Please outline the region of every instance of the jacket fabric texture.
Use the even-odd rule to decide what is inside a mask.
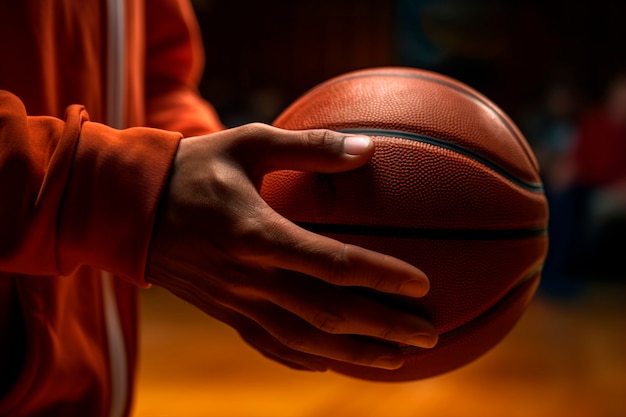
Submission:
[[[0,2],[0,189],[0,415],[21,416],[109,416],[129,414],[137,348],[137,288],[146,286],[144,269],[157,210],[180,138],[213,132],[223,128],[210,105],[200,98],[197,87],[205,61],[201,37],[192,6],[183,0],[24,0]],[[102,270],[115,276],[110,283],[123,343],[123,381],[114,381],[111,358],[121,353],[113,351],[107,322]],[[111,52],[112,29],[123,35],[121,55],[123,91],[116,91],[108,76],[114,56]],[[111,118],[110,94],[117,94],[123,110],[122,126],[112,127],[105,122]],[[122,6],[117,15],[110,13],[111,1]],[[126,387],[122,400],[114,391],[121,386]],[[112,411],[113,396],[118,403],[117,411]]]

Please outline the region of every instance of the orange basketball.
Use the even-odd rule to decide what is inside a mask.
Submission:
[[[400,67],[382,67],[351,72],[325,82],[305,93],[278,117],[273,125],[287,129],[324,128],[372,136],[376,145],[374,157],[366,166],[350,172],[332,175],[280,170],[265,177],[261,192],[267,202],[282,215],[309,230],[402,259],[422,269],[431,280],[430,294],[419,300],[393,296],[386,300],[425,316],[435,325],[440,335],[439,344],[431,350],[404,346],[405,364],[397,370],[384,370],[336,362],[331,367],[340,373],[371,380],[398,381],[425,378],[449,371],[472,361],[493,347],[508,333],[525,311],[536,290],[547,249],[547,227],[548,211],[536,160],[526,140],[508,116],[487,98],[463,83],[434,72]]]

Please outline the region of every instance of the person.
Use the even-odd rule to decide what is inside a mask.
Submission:
[[[626,71],[618,67],[608,78],[599,102],[585,109],[577,128],[577,134],[573,148],[569,156],[568,180],[579,195],[576,207],[582,213],[580,253],[586,253],[585,262],[579,267],[596,278],[603,276],[611,279],[621,277],[619,260],[623,250],[622,240],[626,227]]]
[[[583,105],[577,82],[566,72],[560,70],[550,77],[541,92],[539,103],[532,104],[529,111],[520,117],[521,126],[533,149],[540,165],[545,192],[551,213],[549,223],[550,247],[543,268],[541,285],[540,289],[543,295],[562,300],[575,298],[582,294],[582,287],[578,278],[573,276],[571,265],[575,256],[575,243],[578,237],[577,230],[580,220],[579,213],[574,209],[577,199],[576,189],[570,183],[570,157],[577,134],[578,119]]]
[[[198,93],[197,86],[204,63],[203,50],[192,6],[185,0],[61,0],[50,2],[27,0],[0,4],[0,257],[0,415],[119,416],[129,414],[137,352],[137,288],[159,285],[236,329],[251,346],[275,361],[297,369],[326,370],[333,360],[393,370],[403,364],[400,343],[429,348],[437,342],[436,329],[424,318],[400,311],[352,288],[356,286],[419,298],[428,292],[429,282],[424,272],[400,260],[305,231],[274,212],[262,199],[257,190],[264,173],[279,169],[297,169],[330,173],[353,169],[367,163],[375,148],[370,138],[324,130],[286,131],[255,123],[225,130],[213,108]]]

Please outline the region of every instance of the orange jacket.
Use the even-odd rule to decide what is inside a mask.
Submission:
[[[118,416],[128,413],[136,355],[136,287],[145,285],[143,273],[157,207],[180,138],[210,132],[222,128],[212,108],[199,97],[196,88],[203,65],[202,45],[192,8],[183,0],[23,0],[0,3],[0,91],[0,126],[0,415]]]

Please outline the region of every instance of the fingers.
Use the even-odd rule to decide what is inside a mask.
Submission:
[[[424,320],[407,312],[398,311],[356,293],[354,288],[340,288],[309,277],[267,270],[255,272],[255,281],[264,283],[257,288],[243,288],[238,285],[232,285],[222,293],[205,287],[198,293],[209,294],[219,293],[220,304],[241,314],[236,323],[229,319],[224,320],[244,334],[248,334],[245,338],[265,355],[282,363],[299,364],[311,369],[326,369],[325,358],[357,365],[393,369],[403,366],[404,357],[398,345],[389,341],[427,347],[433,346],[437,338],[431,325]],[[266,334],[246,321],[251,319],[265,330]],[[276,299],[277,303],[271,302],[270,298]]]
[[[305,275],[284,271],[276,274],[272,280],[272,290],[265,292],[265,298],[304,319],[322,331],[333,334],[358,334],[417,347],[430,348],[436,344],[438,338],[436,328],[425,319],[419,316],[417,311],[403,311],[398,304],[400,300],[389,297],[383,299],[375,293],[366,293],[357,291],[352,287],[348,288],[325,284]]]
[[[299,317],[290,313],[268,301],[258,300],[240,305],[241,313],[255,320],[270,334],[283,345],[292,350],[308,354],[357,365],[375,367],[385,369],[398,369],[404,362],[404,357],[400,348],[377,340],[351,335],[340,335],[327,333],[316,328]]]
[[[245,341],[265,357],[281,364],[295,370],[303,370],[323,372],[328,369],[325,358],[302,352],[293,349],[283,344],[268,332],[260,325],[253,320],[233,310],[223,307],[224,312],[222,316],[222,321],[234,328]]]
[[[238,330],[241,337],[250,345],[265,357],[281,364],[295,370],[299,370],[325,372],[328,368],[327,361],[323,358],[294,350],[284,345],[255,322],[246,318],[250,323],[250,325]]]
[[[219,303],[208,294],[215,293],[203,284],[198,286],[183,283],[171,290],[175,295],[187,300],[207,313],[236,329],[245,340],[266,356],[290,367],[297,369],[303,367],[313,370],[327,370],[326,359],[330,359],[363,366],[371,366],[386,369],[396,369],[403,364],[404,359],[400,348],[384,342],[349,334],[331,334],[317,328],[298,316],[267,300],[237,291],[220,292]]]
[[[344,286],[360,286],[374,289],[378,291],[422,298],[428,291],[430,286],[429,281],[424,272],[408,263],[393,257],[349,244],[345,244],[333,239],[307,231],[275,214],[274,223],[269,222],[265,230],[266,248],[272,248],[270,253],[275,267],[295,271],[318,278],[335,285]]]
[[[283,344],[269,333],[255,321],[215,300],[202,291],[202,289],[179,281],[179,285],[170,289],[171,292],[180,298],[186,300],[202,310],[207,314],[223,322],[236,330],[244,340],[263,355],[290,368],[300,370],[319,371],[323,372],[328,369],[325,358],[294,350]]]
[[[236,148],[241,151],[236,154],[243,167],[256,166],[261,174],[276,170],[295,170],[328,173],[339,172],[354,169],[363,165],[371,158],[374,150],[374,144],[368,136],[355,136],[324,129],[292,131],[280,129],[266,125],[253,123],[236,128],[238,136]]]

